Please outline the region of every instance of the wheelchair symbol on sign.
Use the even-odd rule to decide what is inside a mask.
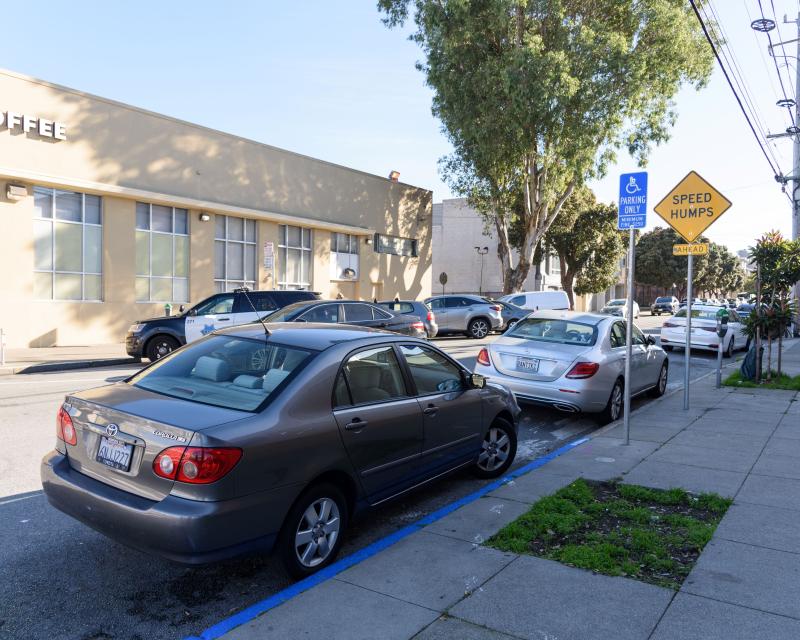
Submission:
[[[642,189],[637,185],[635,177],[631,176],[628,183],[625,187],[625,192],[631,195],[639,192]]]

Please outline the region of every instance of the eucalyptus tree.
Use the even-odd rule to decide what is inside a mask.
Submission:
[[[676,118],[674,96],[685,83],[701,88],[710,78],[713,59],[689,4],[683,0],[653,0],[624,2],[611,0],[377,0],[388,27],[399,27],[412,20],[415,27],[410,38],[421,46],[425,59],[418,64],[434,94],[432,108],[455,151],[442,161],[442,170],[455,191],[468,197],[497,233],[506,292],[520,290],[526,278],[536,249],[573,190],[589,178],[603,175],[621,148],[630,153],[638,164],[643,165],[652,146],[667,140]]]

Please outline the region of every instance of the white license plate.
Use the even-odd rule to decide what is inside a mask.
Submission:
[[[535,373],[538,372],[539,368],[540,360],[538,359],[523,357],[517,357],[516,366],[517,370],[527,371]]]
[[[133,445],[122,442],[114,438],[105,436],[101,436],[100,443],[96,456],[96,461],[115,469],[126,471],[130,470],[131,459],[133,451]]]

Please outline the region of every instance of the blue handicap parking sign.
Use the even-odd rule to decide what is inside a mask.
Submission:
[[[618,229],[644,228],[646,224],[647,198],[647,172],[621,174],[620,181],[618,219]]]

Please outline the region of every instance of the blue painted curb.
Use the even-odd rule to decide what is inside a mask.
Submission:
[[[183,640],[215,640],[233,629],[286,602],[296,596],[334,577],[338,574],[380,552],[423,528],[437,521],[461,507],[473,502],[494,490],[531,471],[540,467],[559,456],[589,440],[585,437],[568,444],[519,468],[474,492],[457,500],[341,559],[316,573],[229,617],[204,630],[199,636],[189,636]]]

